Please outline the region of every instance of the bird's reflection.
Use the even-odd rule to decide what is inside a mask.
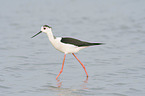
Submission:
[[[81,85],[82,89],[88,89],[87,85],[88,81],[88,77],[87,76],[85,81],[82,82],[85,82]]]
[[[79,85],[83,88],[81,89],[88,89],[86,84],[88,83],[88,77],[86,77],[86,78],[83,82],[83,84]],[[60,88],[61,88],[63,82],[61,80],[57,79],[57,87]]]
[[[86,81],[85,79],[84,83],[88,83],[88,77],[86,77]]]
[[[59,89],[62,85],[62,80],[61,82],[58,78],[57,81],[57,86]]]
[[[82,90],[86,90],[90,89],[87,87],[88,81],[88,77],[86,77],[85,80],[84,79],[81,83],[80,81],[80,85],[79,83],[80,88],[76,87],[78,88],[65,88],[61,87],[63,86],[63,82],[64,84],[65,82],[59,79],[56,80],[56,83],[57,87],[53,87],[53,89],[58,90],[58,96],[65,96],[63,95],[68,96],[82,96],[80,93],[82,92],[80,90],[84,89]]]

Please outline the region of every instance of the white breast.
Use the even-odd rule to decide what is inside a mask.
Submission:
[[[60,37],[58,37],[52,41],[50,41],[55,48],[60,51],[66,54],[72,53],[76,53],[77,52],[81,49],[85,48],[87,47],[80,47],[69,44],[62,43],[61,40],[63,38]]]

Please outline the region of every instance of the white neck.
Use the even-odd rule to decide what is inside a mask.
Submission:
[[[54,41],[54,37],[52,31],[53,30],[51,30],[47,32],[47,35],[51,43],[52,42]]]

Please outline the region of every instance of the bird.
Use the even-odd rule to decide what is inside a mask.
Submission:
[[[105,43],[92,43],[84,41],[81,41],[81,40],[69,37],[55,37],[52,32],[52,27],[51,27],[47,25],[43,25],[41,28],[41,31],[37,33],[33,36],[30,38],[33,38],[39,34],[42,33],[42,32],[47,34],[49,40],[54,47],[55,48],[59,51],[64,53],[64,56],[62,66],[60,71],[56,78],[56,81],[60,75],[63,71],[64,64],[66,56],[66,54],[72,54],[78,61],[82,66],[85,72],[87,77],[88,77],[88,74],[84,65],[77,57],[74,53],[76,53],[82,49],[92,46],[97,45],[101,45]]]

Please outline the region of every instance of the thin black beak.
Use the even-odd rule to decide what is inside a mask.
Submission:
[[[39,32],[30,38],[32,38],[36,36],[41,33],[43,32],[41,31]]]

